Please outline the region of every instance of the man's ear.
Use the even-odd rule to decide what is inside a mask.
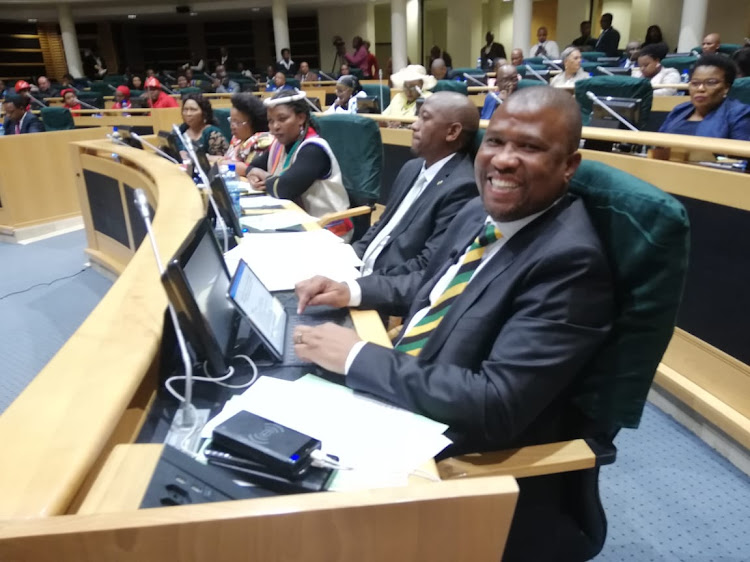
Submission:
[[[462,125],[457,122],[450,124],[446,136],[446,142],[451,143],[456,141],[460,136],[463,130]]]
[[[566,168],[564,174],[566,185],[570,182],[577,169],[581,163],[582,157],[580,152],[576,151],[567,157]]]

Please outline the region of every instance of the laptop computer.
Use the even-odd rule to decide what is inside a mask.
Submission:
[[[296,356],[294,349],[294,328],[298,325],[319,325],[329,321],[347,327],[353,327],[348,310],[321,306],[308,308],[303,315],[296,314],[297,300],[292,293],[272,294],[247,264],[241,260],[231,282],[227,296],[242,316],[249,324],[254,334],[268,353],[276,361],[285,366],[309,365],[309,363]]]

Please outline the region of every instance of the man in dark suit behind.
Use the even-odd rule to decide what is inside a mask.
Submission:
[[[426,99],[420,110],[417,121],[412,125],[412,152],[418,157],[405,163],[394,182],[382,217],[353,246],[357,254],[364,262],[363,275],[376,274],[396,275],[423,269],[440,243],[451,221],[467,202],[478,195],[471,158],[467,152],[480,125],[476,108],[465,95],[454,92],[437,92]]]
[[[600,19],[600,23],[602,30],[594,48],[595,51],[606,53],[609,57],[619,56],[619,48],[620,34],[616,29],[612,27],[612,23],[613,17],[611,13],[604,13]]]
[[[44,132],[45,130],[43,123],[33,114],[26,109],[27,105],[24,97],[19,95],[13,95],[6,97],[4,103],[4,109],[6,116],[4,123],[4,135]]]
[[[603,430],[593,427],[572,401],[583,369],[609,333],[614,315],[613,290],[607,258],[581,200],[567,193],[567,186],[579,163],[580,112],[572,96],[555,89],[530,88],[516,92],[494,113],[474,165],[481,198],[467,204],[455,219],[425,270],[400,276],[369,276],[347,285],[317,277],[297,285],[301,309],[314,304],[358,305],[405,316],[404,327],[394,350],[361,341],[353,331],[331,324],[297,327],[294,334],[296,355],[345,376],[346,385],[447,424],[454,445],[442,454],[509,448],[586,436]],[[519,480],[520,494],[504,560],[587,560],[602,548],[580,506],[591,489],[579,475],[556,475]]]

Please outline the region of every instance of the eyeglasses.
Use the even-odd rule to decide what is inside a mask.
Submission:
[[[708,79],[704,80],[690,80],[689,84],[691,88],[699,88],[703,86],[707,88],[713,88],[718,86],[724,83],[724,81],[717,79]]]
[[[231,117],[227,117],[227,121],[229,122],[230,126],[233,125],[237,126],[238,127],[242,126],[248,123],[248,121],[243,121],[241,122],[233,120],[232,119]]]

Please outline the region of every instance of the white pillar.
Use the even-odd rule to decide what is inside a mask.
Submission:
[[[523,50],[524,55],[527,55],[531,46],[531,28],[532,0],[513,0],[513,39],[512,48],[519,48]],[[510,58],[510,51],[508,55]]]
[[[74,22],[72,16],[70,5],[66,4],[58,4],[58,15],[64,49],[68,70],[68,72],[76,78],[83,77],[82,64],[81,59]]]
[[[680,28],[677,50],[679,52],[689,52],[692,48],[701,44],[706,23],[707,11],[707,0],[683,0],[682,14]]]
[[[413,64],[424,64],[421,52],[421,28],[419,20],[419,0],[407,0],[406,5],[407,44],[407,55]]]
[[[393,73],[397,72],[407,66],[407,42],[406,23],[407,19],[406,12],[406,0],[391,0],[391,33],[392,63]]]
[[[289,33],[287,13],[287,5],[286,0],[273,0],[272,5],[272,14],[274,34],[274,41],[276,49],[276,60],[281,60],[281,50],[284,48],[290,48]],[[293,55],[291,60],[294,60]]]

